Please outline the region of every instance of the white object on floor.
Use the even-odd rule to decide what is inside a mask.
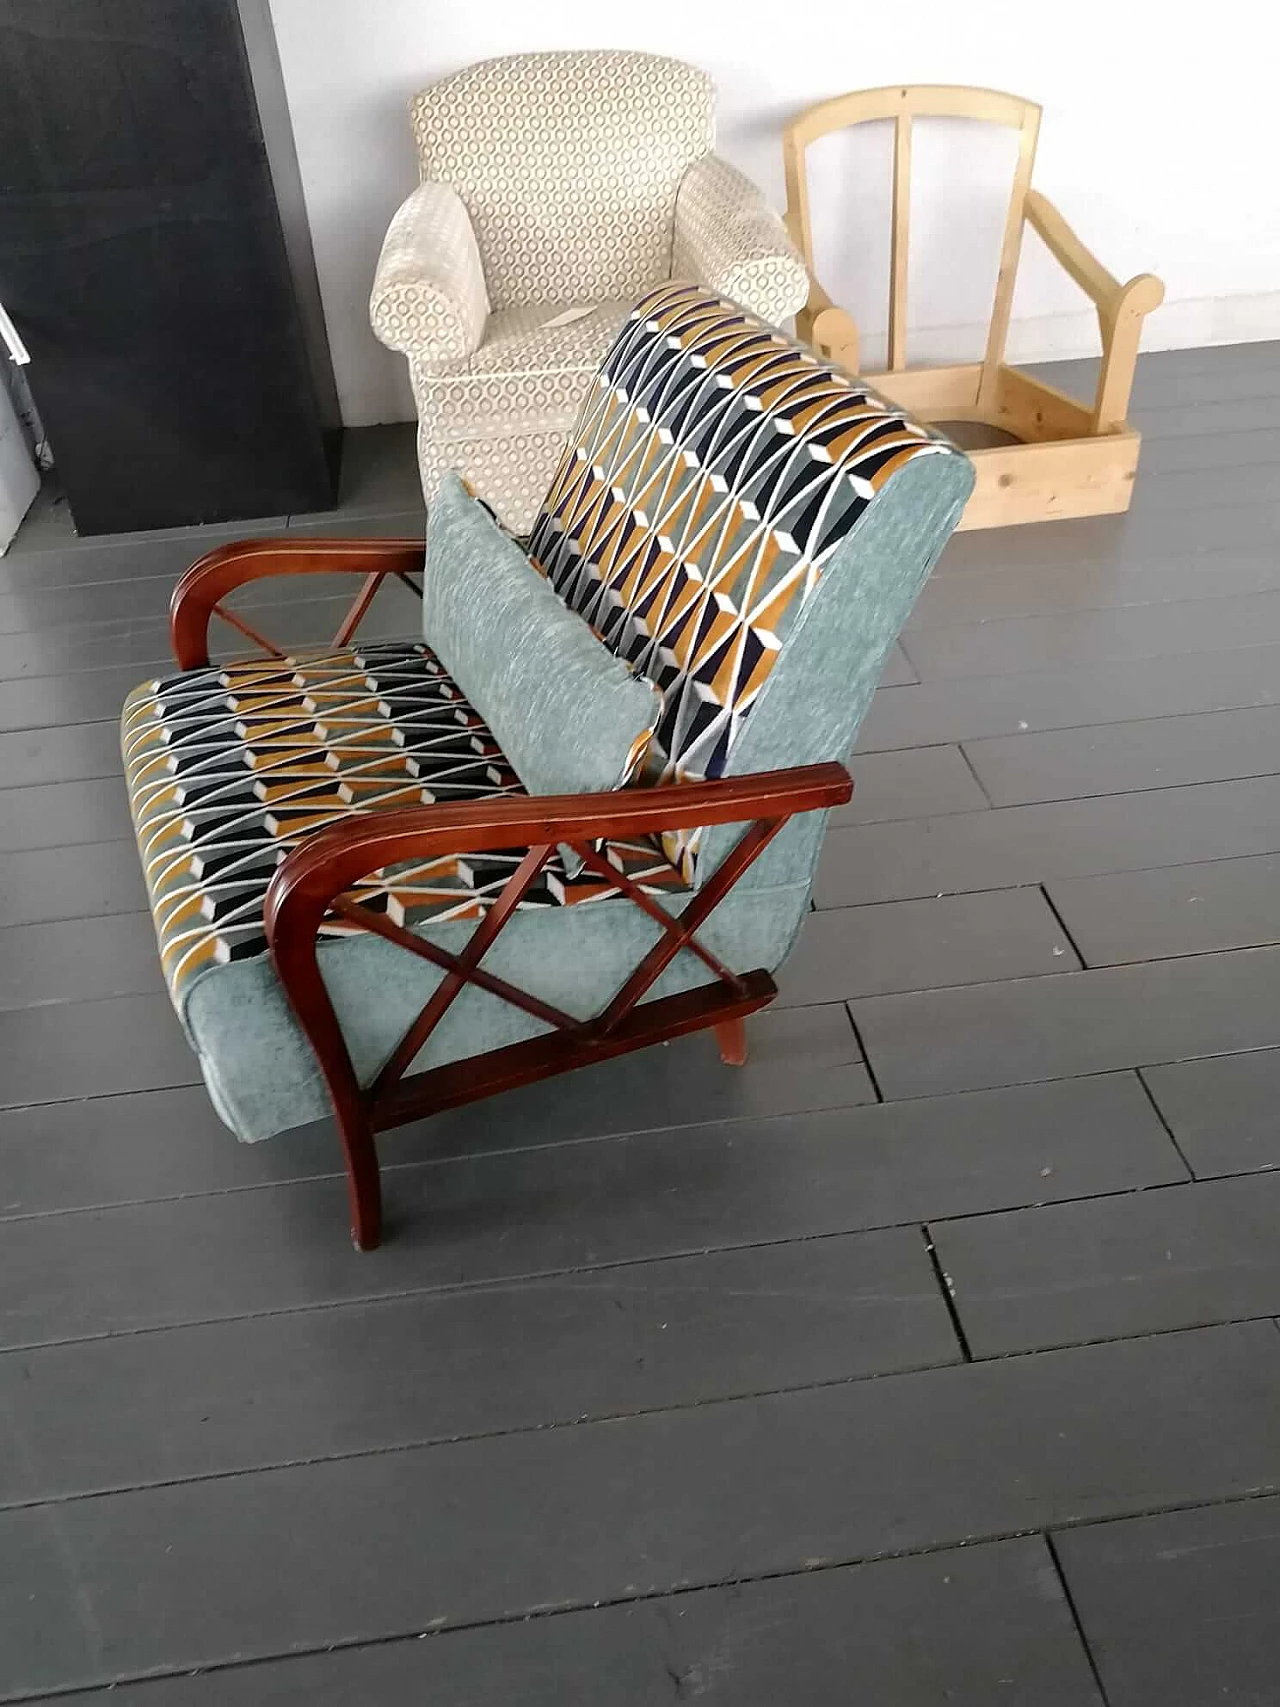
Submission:
[[[559,328],[572,324],[595,313],[599,304],[587,303],[571,307],[550,319],[542,323],[544,329]]]
[[[0,379],[0,555],[6,551],[39,489],[40,478],[5,384]]]
[[[0,302],[0,339],[6,346],[13,362],[18,365],[27,365],[31,359],[16,326],[4,306]]]

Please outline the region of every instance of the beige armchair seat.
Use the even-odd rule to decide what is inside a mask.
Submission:
[[[396,213],[384,243],[371,299],[371,322],[380,340],[407,356],[418,413],[421,473],[428,503],[447,469],[457,470],[514,531],[528,531],[595,370],[634,302],[648,287],[673,277],[699,283],[778,325],[808,300],[808,274],[780,219],[748,178],[714,154],[714,87],[705,73],[676,61],[632,52],[568,52],[511,56],[475,65],[421,92],[411,106],[422,182]]]

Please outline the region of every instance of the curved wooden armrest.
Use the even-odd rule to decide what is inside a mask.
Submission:
[[[818,281],[810,274],[810,292],[807,304],[796,316],[797,335],[824,356],[853,372],[857,372],[860,355],[860,333],[853,317],[833,302]]]
[[[1164,301],[1163,281],[1150,273],[1138,274],[1123,285],[1110,274],[1076,236],[1057,209],[1040,192],[1029,190],[1024,203],[1025,217],[1067,273],[1090,298],[1096,308],[1103,345],[1103,358],[1093,410],[1092,431],[1105,434],[1124,430],[1144,318]]]
[[[494,800],[405,808],[355,815],[300,842],[283,860],[270,881],[264,904],[265,932],[273,957],[288,956],[296,944],[311,943],[331,902],[372,871],[407,861],[424,862],[447,855],[551,846],[602,838],[628,839],[648,833],[765,819],[775,820],[848,802],[854,784],[844,766],[833,762],[705,782],[562,796],[510,796]]]
[[[1104,267],[1079,239],[1055,206],[1038,191],[1028,190],[1025,202],[1025,217],[1067,273],[1091,299],[1105,320],[1113,321],[1122,310],[1144,316],[1160,305],[1164,296],[1164,284],[1153,274],[1139,274],[1123,285]]]
[[[375,537],[302,539],[274,538],[233,541],[206,553],[179,578],[170,601],[171,648],[181,670],[208,666],[208,624],[213,614],[220,614],[269,651],[273,649],[249,628],[219,609],[220,600],[245,582],[270,577],[336,572],[360,574],[366,580],[335,638],[335,644],[345,644],[369,605],[382,576],[403,577],[422,570],[426,547],[421,539]]]

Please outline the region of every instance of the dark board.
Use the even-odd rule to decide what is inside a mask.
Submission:
[[[0,0],[0,293],[31,350],[30,378],[79,532],[102,533],[306,511],[331,506],[336,415],[327,352],[317,350],[306,279],[291,268],[260,110],[276,118],[279,71],[256,4],[242,9],[231,0]],[[278,174],[297,170],[290,146],[270,150]]]

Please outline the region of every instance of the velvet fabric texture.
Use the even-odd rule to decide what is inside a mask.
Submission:
[[[187,1001],[184,1022],[214,1104],[222,1120],[244,1141],[256,1141],[329,1114],[331,1108],[319,1067],[266,957],[231,964],[201,979]],[[624,898],[516,913],[484,959],[486,968],[575,1015],[586,1019],[602,1009],[657,938],[658,926]],[[438,970],[380,938],[364,934],[322,942],[318,959],[362,1085],[370,1083],[442,977]],[[803,884],[732,892],[698,934],[713,952],[742,969],[777,966],[786,958],[805,916],[810,886]],[[548,1028],[524,1012],[470,985],[462,991],[414,1064],[419,1069],[465,1058],[541,1033]],[[650,1000],[708,983],[712,974],[686,949],[672,962],[645,999]],[[457,920],[422,929],[419,934],[457,954],[474,926]]]
[[[468,493],[457,475],[448,475],[442,485],[428,522],[423,601],[423,637],[474,707],[484,706],[484,719],[517,776],[531,795],[600,792],[622,787],[645,754],[662,703],[656,689],[603,646],[586,621],[568,609],[514,541]]]

